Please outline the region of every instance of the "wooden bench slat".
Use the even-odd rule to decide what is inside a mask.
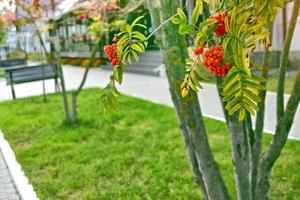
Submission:
[[[44,74],[49,73],[53,73],[54,75],[54,71],[50,68],[45,68],[44,71],[41,69],[26,70],[22,71],[12,71],[13,77],[16,77],[30,75],[41,74],[46,73]]]
[[[32,79],[42,77],[40,78],[47,77],[51,76],[56,77],[56,74],[53,72],[47,72],[43,74],[39,73],[38,75],[38,73],[34,74],[20,74],[17,76],[13,75],[13,81],[21,80]],[[8,81],[10,78],[9,74],[5,75],[6,80]]]
[[[21,65],[14,66],[16,65],[12,65],[9,67],[4,67],[5,77],[7,85],[11,85],[11,87],[13,99],[17,99],[16,98],[14,87],[14,84],[24,83],[43,80],[51,79],[55,79],[55,91],[59,90],[58,83],[57,66],[55,65],[47,64],[43,64],[41,65],[27,66]],[[2,64],[0,61],[0,66],[4,64],[8,64],[4,66],[6,66],[9,64],[20,64],[21,62],[22,61],[17,61],[5,63],[7,61],[2,61]],[[44,91],[43,89],[45,98],[45,88]],[[3,71],[3,66],[2,69]]]
[[[24,65],[28,62],[25,59],[21,58],[16,58],[14,59],[0,60],[0,67],[6,68],[7,67],[20,65]]]
[[[25,83],[31,82],[44,80],[57,78],[57,76],[55,75],[51,75],[53,76],[38,77],[33,77],[25,79],[21,79],[13,80],[13,82],[14,84]],[[7,85],[11,85],[11,82],[8,78],[7,83]]]
[[[5,71],[5,77],[7,85],[22,83],[36,81],[47,79],[54,79],[58,77],[56,71],[54,71],[57,67],[53,66],[46,64],[48,65],[41,65],[33,66],[18,68],[13,68]]]

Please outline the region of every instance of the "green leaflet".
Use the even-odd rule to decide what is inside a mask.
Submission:
[[[183,35],[187,34],[193,29],[193,25],[187,24],[189,25],[184,24],[180,24],[179,29],[179,34]]]
[[[184,12],[181,8],[177,8],[177,11],[179,18],[183,20],[185,24],[187,22],[187,18]]]
[[[114,76],[111,76],[110,79],[110,81],[106,87],[105,87],[101,96],[101,100],[103,105],[104,112],[107,113],[111,112],[115,110],[116,110],[117,104],[117,98],[119,95],[119,93],[115,85],[115,81]]]
[[[198,57],[196,60],[190,59],[192,58],[187,58],[186,61],[186,73],[185,78],[182,84],[181,83],[182,96],[185,97],[188,93],[190,88],[195,91],[199,91],[199,89],[203,89],[202,84],[201,86],[199,78],[200,79],[208,80],[208,79],[203,73],[201,70],[202,68],[202,70],[206,67],[199,62]]]
[[[140,27],[145,28],[145,26],[140,24],[138,24],[139,20],[143,19],[143,17],[137,17],[139,18],[135,19],[131,25],[127,27],[126,31],[123,31],[117,35],[121,36],[120,37],[117,44],[120,52],[121,52],[121,59],[124,65],[133,63],[132,62],[132,58],[136,60],[137,62],[139,59],[138,53],[144,53],[148,43],[147,44],[147,39],[145,35],[137,31],[132,30],[136,27]]]
[[[203,10],[203,5],[201,0],[197,0],[196,3],[196,5],[192,13],[192,22],[193,24],[197,24],[199,17]]]
[[[241,108],[239,112],[239,121],[243,121],[245,118],[246,114],[245,109]]]

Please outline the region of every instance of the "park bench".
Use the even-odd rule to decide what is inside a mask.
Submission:
[[[7,85],[11,85],[11,88],[13,99],[16,99],[15,91],[14,86],[16,84],[31,82],[50,79],[54,79],[55,83],[55,91],[58,91],[58,82],[57,67],[56,65],[46,64],[39,64],[41,65],[29,66],[16,66],[7,68],[4,70],[5,74],[5,78]],[[45,95],[45,87],[43,87],[44,97]]]
[[[5,68],[16,66],[25,65],[27,64],[27,63],[26,59],[22,58],[11,58],[13,59],[0,60],[0,68],[6,69]]]

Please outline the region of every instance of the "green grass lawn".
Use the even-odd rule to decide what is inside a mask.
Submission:
[[[103,199],[107,200],[124,199],[132,200],[137,199],[184,199],[188,200],[199,199],[201,195],[193,179],[185,153],[174,110],[170,108],[134,98],[124,96],[120,97],[119,111],[110,115],[104,115],[101,111],[100,99],[101,91],[97,89],[90,89],[83,92],[79,98],[79,122],[75,125],[62,124],[62,106],[61,97],[56,95],[49,95],[47,103],[42,103],[42,97],[37,97],[8,102],[0,103],[0,127],[15,151],[17,159],[21,164],[41,200],[48,199],[54,200],[63,199]],[[281,157],[274,170],[272,186],[272,199],[300,199],[300,143],[295,141],[289,141]],[[224,123],[209,119],[205,119],[211,145],[231,194],[235,194],[233,172],[230,155],[230,147],[228,134]],[[266,134],[265,143],[270,140],[270,136]]]
[[[3,78],[4,76],[4,72],[2,71],[0,71],[0,78]]]
[[[278,75],[270,75],[268,78],[267,89],[268,91],[277,92],[277,85],[278,79]],[[286,77],[285,84],[285,93],[290,94],[292,91],[295,80],[295,75],[294,75],[290,77]],[[296,72],[295,73],[296,75]]]

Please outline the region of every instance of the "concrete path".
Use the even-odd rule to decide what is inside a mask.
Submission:
[[[4,160],[3,155],[1,149],[0,152],[0,200],[18,200],[20,199],[14,184],[7,166]]]
[[[166,78],[128,73],[124,77],[124,82],[119,88],[120,92],[126,94],[169,106],[173,106],[168,90],[168,84]],[[224,119],[216,88],[213,84],[203,84],[204,89],[199,92],[200,102],[203,114],[208,117],[223,121]],[[276,122],[276,94],[274,93],[268,92],[266,102],[265,131],[270,133],[274,133]],[[85,87],[103,87],[108,83],[110,71],[98,69],[92,69],[89,74]],[[77,67],[65,66],[64,70],[67,88],[68,90],[76,88],[81,80],[84,69]],[[25,97],[42,94],[42,82],[34,82],[32,83],[21,84],[15,86],[17,97]],[[290,138],[300,139],[300,108],[298,108],[294,124],[290,133]],[[6,86],[4,80],[0,80],[0,100],[8,100],[12,99],[11,94],[10,87]],[[48,80],[46,83],[46,92],[54,92],[54,84],[52,80]],[[286,94],[285,98],[287,102],[288,96]]]

